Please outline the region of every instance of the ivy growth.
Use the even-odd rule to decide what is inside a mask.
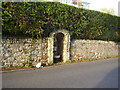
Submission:
[[[118,22],[119,19],[120,21],[120,17],[114,16],[109,14],[98,12],[99,11],[88,10],[81,8],[77,8],[73,6],[68,5],[59,3],[57,2],[3,2],[2,5],[2,25],[3,35],[9,34],[14,35],[24,35],[32,37],[39,37],[43,38],[44,37],[48,37],[50,33],[59,29],[64,29],[68,30],[70,34],[73,39],[90,39],[109,40],[120,41],[119,32],[120,34],[120,26]]]

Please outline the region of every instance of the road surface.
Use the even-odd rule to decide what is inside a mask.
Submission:
[[[48,68],[39,69],[33,70],[20,71],[14,72],[6,72],[2,74],[3,83],[2,87],[5,88],[118,88],[118,60],[117,58],[115,59],[109,59],[97,61],[90,62],[76,63],[64,65],[55,66]]]

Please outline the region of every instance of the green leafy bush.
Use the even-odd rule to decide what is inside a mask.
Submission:
[[[118,19],[120,22],[120,17],[114,16],[96,11],[83,9],[81,8],[77,8],[73,6],[68,5],[59,3],[57,2],[22,2],[3,2],[2,5],[2,26],[3,34],[20,35],[26,35],[34,37],[48,37],[50,33],[59,29],[64,29],[68,30],[70,34],[72,39],[92,39],[109,40],[120,41],[119,33],[120,27],[119,23],[118,25]]]

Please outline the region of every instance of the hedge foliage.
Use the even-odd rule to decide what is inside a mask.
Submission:
[[[48,37],[50,33],[59,29],[64,29],[68,30],[72,38],[83,39],[92,39],[109,40],[120,41],[119,32],[120,34],[120,25],[117,23],[120,22],[120,17],[114,16],[96,11],[84,9],[82,8],[77,8],[73,6],[68,5],[59,3],[57,2],[22,2],[3,2],[2,5],[2,26],[3,34],[20,35],[28,35],[34,37]]]

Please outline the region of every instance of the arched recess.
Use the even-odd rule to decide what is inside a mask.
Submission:
[[[70,56],[70,50],[69,52],[70,46],[70,36],[68,31],[64,30],[59,30],[55,32],[53,32],[51,33],[49,38],[48,41],[48,64],[53,64],[54,62],[54,49],[53,51],[55,44],[54,45],[56,36],[58,37],[62,37],[60,38],[56,38],[60,40],[61,39],[62,39],[62,43],[58,44],[63,46],[61,46],[62,50],[63,51],[58,52],[58,54],[59,52],[62,57],[61,61],[63,62],[67,62],[65,61],[69,60]]]

